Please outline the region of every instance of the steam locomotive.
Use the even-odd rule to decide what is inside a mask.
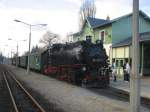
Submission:
[[[108,61],[108,57],[101,41],[97,41],[96,43],[92,43],[91,40],[90,36],[89,38],[86,39],[86,41],[81,41],[73,43],[59,44],[55,44],[48,49],[46,53],[47,53],[47,58],[44,59],[48,59],[44,61],[47,62],[44,68],[44,72],[45,74],[49,74],[54,77],[61,79],[59,80],[64,80],[69,82],[74,83],[78,85],[94,87],[104,87],[109,85],[109,74]]]
[[[88,38],[84,41],[79,41],[74,43],[58,44],[54,44],[47,49],[47,50],[40,54],[36,53],[35,54],[31,54],[30,59],[30,69],[42,72],[43,73],[52,77],[78,85],[86,86],[91,87],[105,87],[109,85],[109,72],[108,61],[108,57],[101,41],[97,41],[96,43],[92,43],[90,37],[86,37]],[[26,68],[27,66],[27,56],[23,56],[18,58],[18,65],[21,67]],[[11,59],[13,60],[13,64],[15,64],[15,59]]]

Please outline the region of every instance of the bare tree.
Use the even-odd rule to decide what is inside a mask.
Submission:
[[[41,53],[45,50],[47,50],[45,48],[41,47],[40,48],[37,44],[36,46],[33,46],[31,52],[32,53]]]
[[[79,21],[79,27],[81,28],[84,22],[87,17],[91,17],[94,18],[96,13],[96,7],[94,3],[95,0],[82,0],[82,4],[80,8],[79,17],[80,21],[79,19],[80,23]]]
[[[47,31],[42,37],[39,41],[39,43],[41,43],[45,45],[45,46],[49,46],[53,44],[54,43],[58,42],[59,40],[59,35],[51,32],[52,31]]]

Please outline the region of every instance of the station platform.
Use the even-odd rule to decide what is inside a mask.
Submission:
[[[140,92],[141,96],[142,97],[148,99],[150,99],[150,76],[146,76],[144,77],[145,76],[141,77],[141,81],[140,84],[141,86],[140,90],[141,88],[141,94]],[[111,80],[110,82],[110,86],[123,92],[125,92],[129,94],[130,90],[130,82],[127,82],[122,79],[124,78],[119,78],[119,80],[118,78],[116,82],[115,82]]]
[[[29,87],[40,94],[51,103],[65,112],[129,112],[129,108],[130,106],[129,102],[123,101],[108,97],[100,95],[88,90],[88,89],[76,86],[60,81],[57,80],[41,74],[40,73],[30,72],[30,74],[28,74],[27,75],[26,70],[12,66],[8,66],[9,69],[14,72],[15,75],[18,79],[26,84],[27,87]],[[141,112],[148,112],[150,111],[149,109],[142,106],[141,107]],[[116,88],[117,86],[117,84],[121,83],[121,80],[116,83],[111,82]],[[127,84],[126,84],[127,86],[129,85]]]

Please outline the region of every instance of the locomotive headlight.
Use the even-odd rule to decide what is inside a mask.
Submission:
[[[82,71],[86,71],[86,67],[84,67],[86,66],[82,67]]]
[[[102,60],[98,59],[92,59],[93,62],[100,62]]]
[[[97,60],[93,59],[91,60],[94,62]]]

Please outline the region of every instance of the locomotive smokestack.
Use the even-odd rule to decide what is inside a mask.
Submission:
[[[90,36],[86,36],[86,42],[88,43],[92,43],[92,39],[91,41],[92,37]]]

